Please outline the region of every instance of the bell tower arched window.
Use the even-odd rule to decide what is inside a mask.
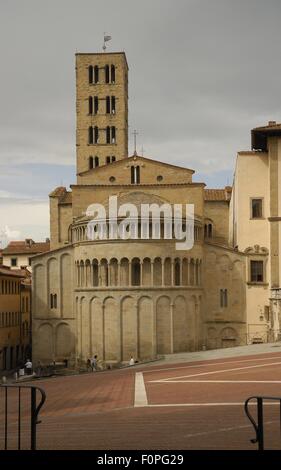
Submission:
[[[94,82],[97,83],[99,82],[99,70],[98,66],[95,66],[94,69]]]
[[[114,85],[115,81],[115,66],[113,65],[111,65],[111,83],[113,83]]]

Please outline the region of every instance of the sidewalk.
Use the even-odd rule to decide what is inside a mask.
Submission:
[[[281,342],[268,343],[255,344],[230,348],[217,349],[213,350],[191,352],[170,354],[164,356],[164,358],[159,360],[159,364],[170,363],[188,362],[210,360],[252,355],[255,355],[267,353],[281,352]]]

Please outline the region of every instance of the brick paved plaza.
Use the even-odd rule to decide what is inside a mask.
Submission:
[[[32,382],[46,390],[47,400],[40,415],[42,422],[38,427],[38,449],[220,449],[256,449],[256,445],[250,443],[250,439],[255,436],[252,426],[244,414],[243,405],[245,399],[252,395],[281,395],[281,347],[275,347],[269,352],[259,352],[258,348],[251,350],[251,354],[245,349],[248,354],[228,357],[229,353],[221,352],[221,358],[184,362],[184,358],[175,363],[168,361],[118,370],[86,374],[78,376],[59,377]],[[266,448],[280,448],[279,411],[275,405],[267,405],[265,410]],[[9,409],[14,415],[15,426],[17,410],[15,403],[11,403]],[[10,447],[14,445],[12,437]]]

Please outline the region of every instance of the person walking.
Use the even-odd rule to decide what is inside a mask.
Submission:
[[[132,355],[129,362],[129,366],[131,366],[135,364],[135,361]]]
[[[91,361],[92,371],[97,371],[97,355],[94,355],[94,356]]]

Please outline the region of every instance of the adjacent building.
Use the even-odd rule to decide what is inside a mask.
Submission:
[[[31,279],[29,273],[25,270],[12,270],[10,267],[0,266],[0,370],[7,370],[15,368],[20,360],[24,360],[31,352]]]
[[[280,308],[281,290],[280,286],[281,268],[281,232],[280,228],[281,210],[281,124],[271,121],[265,126],[252,129],[252,150],[239,152],[237,156],[232,195],[230,206],[230,244],[234,247],[245,254],[247,258],[246,267],[246,280],[245,289],[246,295],[247,329],[249,341],[267,341],[279,338],[281,317]]]
[[[26,239],[23,241],[11,241],[2,251],[2,259],[3,265],[8,266],[12,269],[26,268],[31,271],[31,257],[34,255],[47,252],[50,248],[50,242],[47,238],[45,242],[35,242],[31,239]]]

